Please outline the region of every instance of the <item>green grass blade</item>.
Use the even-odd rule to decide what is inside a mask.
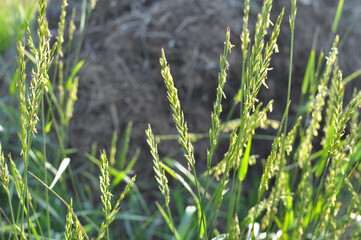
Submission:
[[[343,84],[345,85],[355,79],[361,75],[361,69],[360,69],[356,71],[351,74],[345,78],[343,80]]]
[[[248,166],[251,147],[252,139],[252,134],[249,138],[247,145],[240,168],[238,174],[239,172],[238,178],[241,183],[245,178],[248,170]]]
[[[312,83],[314,80],[315,62],[315,50],[312,49],[308,61],[304,77],[301,89],[302,94],[305,95],[308,91],[311,82]]]
[[[82,66],[83,66],[84,62],[83,60],[81,61],[79,61],[74,68],[68,79],[66,83],[66,87],[69,91],[72,90],[73,86],[72,88],[73,84],[74,78]]]
[[[188,236],[192,234],[189,232],[190,226],[191,228],[192,220],[193,216],[196,211],[197,210],[195,206],[187,206],[183,217],[177,229],[179,234],[180,234],[181,239],[186,239],[186,236]]]
[[[119,151],[118,166],[119,169],[123,169],[124,167],[125,161],[129,146],[130,138],[131,133],[133,125],[131,121],[130,123],[128,123],[125,133],[122,138],[120,145]]]
[[[65,158],[61,163],[54,179],[49,188],[52,189],[59,179],[60,177],[63,173],[69,164],[70,162],[70,158]]]
[[[140,149],[138,148],[135,154],[132,158],[124,171],[121,171],[121,175],[120,173],[112,182],[111,187],[110,189],[113,190],[115,186],[117,186],[123,179],[125,175],[131,171],[139,157],[140,151]]]
[[[165,171],[169,173],[172,177],[181,183],[187,190],[191,195],[196,203],[199,204],[199,200],[198,198],[190,186],[182,176],[177,173],[171,168],[165,164],[163,163],[161,163],[161,165]]]
[[[111,146],[109,156],[109,160],[110,166],[114,166],[115,164],[115,157],[117,149],[116,147],[118,136],[117,132],[115,131],[114,130],[113,135],[111,142]]]
[[[43,196],[37,195],[34,190],[30,193],[32,194],[32,198],[39,204],[37,205],[45,209],[47,208],[47,203],[43,200]],[[56,209],[49,204],[49,213],[51,214],[52,218],[57,220],[59,222],[57,223],[63,224],[63,220],[60,216]]]
[[[173,223],[170,218],[169,218],[167,214],[160,204],[157,202],[156,201],[156,205],[166,222],[170,230],[173,231],[174,236],[175,234],[176,239],[181,239],[179,234],[175,227],[174,227]]]
[[[344,0],[339,0],[338,5],[336,12],[336,13],[332,26],[332,30],[335,34],[337,31],[340,19],[342,14],[344,2]]]

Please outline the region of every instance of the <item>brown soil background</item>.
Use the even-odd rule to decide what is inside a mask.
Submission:
[[[133,122],[133,127],[128,158],[140,147],[141,153],[136,169],[138,174],[150,171],[151,158],[145,140],[145,130],[149,122],[155,134],[172,134],[176,133],[160,70],[159,59],[162,47],[164,48],[180,98],[190,133],[207,133],[210,126],[210,114],[215,96],[219,66],[219,56],[222,51],[227,25],[231,30],[231,41],[235,46],[229,58],[230,67],[225,90],[227,98],[224,102],[224,113],[227,114],[241,80],[241,56],[239,35],[242,27],[243,1],[195,0],[176,0],[170,1],[140,0],[136,1],[126,0],[119,1],[99,0],[95,10],[91,15],[81,56],[86,61],[79,74],[80,79],[78,97],[73,118],[70,124],[70,142],[81,153],[89,151],[92,144],[97,141],[99,149],[109,149],[112,135],[115,130],[121,137],[128,122]],[[337,0],[299,1],[295,34],[295,48],[291,100],[291,120],[296,111],[303,75],[312,44],[313,37],[317,27],[319,32],[317,49],[328,45],[332,22],[337,6]],[[282,7],[286,8],[278,44],[280,52],[274,55],[271,65],[274,69],[269,74],[267,82],[269,89],[260,91],[260,100],[266,103],[271,99],[275,99],[274,110],[270,117],[279,121],[283,113],[286,101],[290,43],[290,34],[288,20],[290,9],[289,1],[275,1],[272,13],[272,21],[275,21]],[[360,48],[361,30],[357,26],[360,21],[359,17],[358,21],[340,48],[340,64],[346,76],[361,67],[361,53]],[[341,39],[347,34],[348,29],[361,13],[361,3],[357,0],[350,0],[345,3],[343,16],[339,28]],[[205,158],[208,141],[204,140],[196,143],[196,159],[202,167]],[[179,146],[175,140],[160,143],[160,155],[164,156]],[[251,1],[250,28],[254,27],[256,15],[260,10],[262,1]],[[253,151],[262,155],[267,154],[272,142],[254,142]],[[347,87],[347,92],[360,83],[359,78]],[[225,143],[219,154],[219,158],[227,148]],[[70,6],[77,6],[77,1],[70,1]],[[79,155],[79,161],[88,161]]]

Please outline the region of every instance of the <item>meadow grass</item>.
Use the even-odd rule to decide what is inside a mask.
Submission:
[[[273,1],[265,0],[258,16],[252,41],[248,24],[250,9],[250,0],[244,2],[243,28],[240,36],[243,59],[241,84],[225,120],[221,120],[222,104],[229,66],[227,59],[233,47],[230,37],[230,28],[226,32],[223,52],[220,57],[220,69],[213,110],[210,114],[211,124],[208,134],[197,135],[189,132],[165,52],[161,52],[160,65],[177,134],[176,138],[184,151],[184,162],[179,162],[170,156],[160,157],[158,151],[161,137],[154,134],[149,124],[146,135],[153,161],[154,176],[162,197],[151,207],[137,186],[133,169],[139,157],[139,150],[126,162],[132,126],[130,122],[119,144],[118,133],[114,132],[109,153],[103,150],[98,158],[97,146],[86,156],[90,161],[85,174],[83,168],[70,165],[72,154],[77,151],[69,148],[68,138],[69,124],[77,98],[78,80],[77,73],[84,63],[78,59],[89,15],[97,2],[91,1],[89,7],[84,0],[79,32],[75,32],[74,13],[66,27],[66,13],[67,1],[63,0],[63,4],[55,44],[50,45],[51,37],[46,17],[47,0],[39,0],[38,29],[36,37],[27,25],[27,42],[18,41],[16,84],[18,107],[12,111],[2,110],[18,121],[16,129],[20,147],[0,146],[0,170],[1,190],[0,237],[6,239],[185,239],[359,239],[361,234],[360,179],[361,128],[358,109],[361,102],[361,92],[356,89],[350,102],[344,103],[345,85],[358,76],[358,71],[344,79],[338,64],[338,41],[337,30],[344,2],[340,0],[332,28],[333,44],[325,58],[322,51],[316,62],[316,49],[312,48],[301,90],[300,110],[295,122],[289,122],[289,109],[291,101],[294,31],[297,9],[295,0],[291,0],[291,12],[289,18],[291,33],[291,45],[286,107],[281,121],[269,120],[266,115],[273,110],[273,100],[264,105],[258,99],[258,94],[262,86],[267,87],[267,75],[272,57],[278,50],[277,43],[284,11],[280,12],[275,23],[271,23],[270,17]],[[277,135],[273,137],[272,148],[263,165],[252,153],[258,148],[252,144],[258,128],[277,128]],[[205,136],[209,138],[209,149],[206,154],[206,171],[200,173],[194,153],[194,140]],[[253,201],[251,206],[246,204],[244,186],[249,183],[248,178],[253,178]],[[222,159],[217,159],[221,137],[229,139],[228,148]],[[83,181],[98,185],[100,205],[95,206],[91,200],[94,196],[93,187]],[[255,164],[263,168],[259,177],[250,166]],[[116,227],[112,222],[122,220],[124,227]],[[69,39],[65,45],[64,32],[67,28]],[[124,191],[117,191],[119,185],[124,182]],[[317,141],[321,141],[321,147],[314,147]],[[14,154],[4,155],[10,148]],[[175,184],[169,185],[170,178],[174,179]],[[237,107],[239,114],[233,114]]]
[[[31,22],[34,16],[34,13],[37,9],[37,5],[35,0],[23,1],[25,0],[17,0],[13,1],[9,0],[3,0],[1,3],[2,6],[0,12],[0,52],[2,52],[15,42],[22,39],[22,35],[26,30],[25,26],[26,21]]]

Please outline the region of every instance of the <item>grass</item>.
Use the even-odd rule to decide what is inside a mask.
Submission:
[[[34,15],[34,13],[37,9],[37,5],[35,0],[26,1],[22,0],[3,0],[1,3],[2,7],[0,11],[0,52],[2,52],[12,44],[17,41],[21,39],[22,35],[26,30],[25,25],[26,21],[31,22]]]
[[[277,122],[266,117],[273,109],[273,100],[266,104],[259,102],[258,95],[261,87],[267,87],[267,77],[272,56],[277,50],[277,41],[285,10],[280,11],[276,23],[271,24],[270,17],[273,1],[265,0],[257,21],[252,41],[248,24],[251,1],[245,0],[241,39],[243,59],[241,84],[226,119],[221,120],[222,104],[229,65],[227,59],[232,49],[229,28],[226,32],[224,48],[220,60],[220,70],[213,110],[210,114],[211,124],[208,134],[196,135],[189,132],[165,53],[161,51],[160,66],[178,135],[177,139],[184,153],[185,162],[179,162],[170,155],[161,158],[157,152],[161,137],[153,134],[150,124],[145,133],[153,160],[155,180],[161,194],[152,207],[138,187],[133,169],[139,157],[139,150],[126,162],[132,123],[128,125],[119,144],[117,132],[113,136],[109,153],[103,150],[98,157],[96,144],[87,156],[90,165],[77,167],[71,162],[76,149],[69,149],[68,137],[69,124],[77,97],[78,79],[77,74],[83,63],[78,56],[89,16],[95,5],[95,0],[88,6],[83,2],[81,22],[79,32],[75,32],[74,14],[66,26],[66,0],[64,0],[55,44],[50,45],[50,36],[46,18],[46,0],[40,0],[37,37],[27,26],[27,41],[18,41],[16,100],[19,107],[6,107],[2,104],[1,112],[14,121],[13,126],[6,125],[4,129],[9,139],[18,137],[20,141],[14,145],[8,140],[0,146],[0,178],[2,184],[0,206],[1,239],[136,239],[309,239],[359,239],[361,234],[360,221],[360,164],[361,128],[358,109],[361,103],[361,92],[356,89],[350,102],[344,103],[345,85],[357,77],[358,71],[344,79],[338,64],[338,41],[337,30],[344,1],[340,1],[332,28],[333,44],[326,58],[321,51],[316,62],[316,48],[312,49],[303,82],[298,117],[295,122],[289,122],[289,109],[291,101],[294,31],[297,9],[296,0],[291,0],[291,12],[289,18],[291,33],[291,45],[286,107],[281,121]],[[272,149],[264,164],[259,163],[252,151],[257,128],[276,127],[278,131],[273,140]],[[206,172],[199,172],[193,142],[200,137],[209,137]],[[217,159],[220,137],[229,139],[228,149],[222,159]],[[247,197],[252,200],[247,203],[244,188],[253,181],[252,193]],[[123,223],[121,228],[111,224],[120,219]],[[67,45],[64,39],[64,30],[69,30]],[[262,172],[256,171],[250,165],[262,166]],[[95,194],[98,189],[99,201],[92,201]],[[314,146],[320,140],[321,147]],[[239,114],[233,113],[237,107]],[[6,156],[3,152],[13,152]],[[124,190],[119,191],[120,184]]]

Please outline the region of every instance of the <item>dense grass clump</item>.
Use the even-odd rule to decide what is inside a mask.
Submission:
[[[267,76],[273,54],[278,51],[277,43],[284,11],[280,12],[275,23],[271,23],[270,17],[273,1],[265,0],[259,14],[252,40],[248,24],[250,9],[250,0],[244,1],[243,29],[240,36],[243,59],[241,84],[227,118],[221,120],[222,104],[229,65],[227,59],[233,47],[230,37],[230,28],[226,32],[223,52],[220,58],[220,70],[209,132],[209,148],[206,154],[206,171],[199,172],[193,146],[196,135],[189,132],[165,52],[161,51],[160,66],[179,142],[184,151],[185,160],[183,164],[169,157],[160,157],[158,151],[159,138],[154,134],[150,125],[146,131],[146,138],[153,158],[154,184],[158,185],[161,196],[155,203],[146,201],[138,188],[133,169],[139,156],[139,149],[130,160],[126,161],[132,124],[129,124],[119,144],[117,132],[113,136],[109,153],[103,150],[98,159],[95,144],[92,152],[85,156],[90,160],[89,166],[76,168],[70,165],[71,159],[76,150],[68,147],[69,124],[77,98],[78,80],[77,74],[83,63],[78,57],[87,21],[96,4],[93,0],[88,7],[85,0],[82,10],[81,28],[75,33],[74,13],[67,26],[66,13],[67,1],[64,0],[55,44],[50,44],[51,37],[46,16],[47,0],[39,0],[38,29],[36,37],[27,25],[27,42],[17,42],[16,98],[18,107],[0,109],[16,120],[16,133],[11,137],[19,137],[19,146],[0,145],[0,174],[1,186],[0,215],[0,239],[215,239],[357,239],[361,238],[360,178],[361,126],[359,118],[359,109],[361,102],[361,91],[355,90],[351,100],[344,104],[345,85],[355,78],[357,74],[344,79],[338,63],[338,47],[339,37],[335,34],[332,47],[326,57],[321,53],[317,62],[314,48],[311,53],[302,87],[300,109],[295,122],[289,122],[290,93],[292,86],[293,48],[296,14],[296,0],[291,0],[291,12],[289,18],[291,37],[290,65],[286,107],[281,121],[270,120],[266,115],[273,110],[273,100],[264,105],[257,99],[260,88],[267,87]],[[277,135],[273,137],[272,149],[263,164],[259,163],[251,149],[257,128],[277,128]],[[245,203],[244,186],[250,177],[249,166],[256,164],[263,167],[254,192],[255,205],[250,206]],[[221,136],[229,141],[228,148],[222,159],[216,159]],[[342,10],[343,1],[339,1],[339,7],[331,30],[336,33]],[[121,228],[110,224],[120,220],[125,221]],[[99,199],[93,202],[95,185],[98,189]],[[64,33],[67,29],[69,38],[65,45]],[[315,141],[321,141],[320,148],[315,147]],[[174,179],[175,184],[169,185],[169,179]],[[117,190],[122,182],[124,191]],[[4,150],[14,152],[5,156]]]

